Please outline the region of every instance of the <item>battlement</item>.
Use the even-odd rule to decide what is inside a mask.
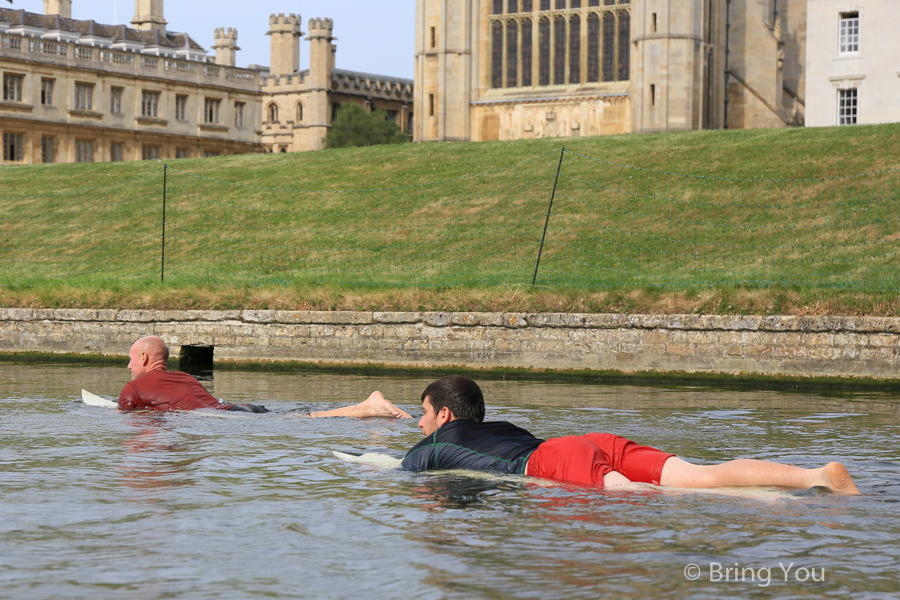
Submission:
[[[330,18],[311,18],[309,21],[308,26],[310,30],[320,30],[322,33],[327,32],[330,36],[330,34],[333,29],[333,20]]]
[[[288,14],[281,13],[270,15],[270,29],[274,31],[284,32],[284,31],[300,33],[301,25],[301,16],[292,13]]]
[[[214,38],[217,42],[220,41],[225,41],[227,42],[232,41],[236,42],[238,38],[238,30],[233,28],[229,27],[227,28],[216,28],[214,31]]]

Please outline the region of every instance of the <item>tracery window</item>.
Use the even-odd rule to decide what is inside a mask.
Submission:
[[[501,20],[497,20],[492,22],[492,88],[498,88],[502,87],[503,81],[503,24]]]
[[[626,81],[630,79],[630,0],[504,0],[492,0],[490,23],[490,62],[486,64],[492,88],[507,88]],[[535,21],[535,9],[543,14]]]
[[[566,21],[562,16],[558,16],[554,23],[554,66],[553,81],[555,85],[565,84],[565,63],[566,41]]]
[[[539,60],[540,63],[539,86],[548,86],[550,83],[550,23],[549,18],[541,18],[539,34],[540,39]]]
[[[569,52],[569,83],[580,83],[581,53],[581,21],[579,15],[575,15],[570,19]]]
[[[532,39],[533,35],[532,30],[532,19],[526,19],[522,21],[522,40],[521,47],[522,53],[522,78],[521,87],[532,87],[532,76],[533,62],[532,58],[533,54]]]
[[[518,22],[510,19],[507,23],[507,76],[506,87],[518,87],[518,50],[519,46],[518,33]]]

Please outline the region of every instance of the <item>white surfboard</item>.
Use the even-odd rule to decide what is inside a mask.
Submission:
[[[108,400],[82,389],[82,399],[85,404],[109,408],[118,408],[118,403]]]
[[[88,405],[109,408],[118,408],[118,403],[101,397],[82,389],[82,399],[84,403]],[[240,418],[251,413],[232,412],[219,410],[202,409],[204,410],[180,411],[168,411],[181,413],[188,412],[199,415],[216,417],[221,418]]]
[[[696,494],[725,496],[769,501],[780,499],[798,500],[800,497],[778,489],[767,487],[732,487],[697,489],[665,487],[638,482],[630,484],[607,488],[611,492],[633,492],[654,490],[670,494]],[[558,486],[559,482],[540,478],[498,474],[471,470],[426,471],[426,475],[459,475],[481,479],[500,481],[522,481],[526,479],[529,484],[547,487]],[[332,451],[335,456],[347,462],[366,465],[378,468],[387,469],[399,468],[403,460],[381,453],[366,453],[359,455],[349,454],[337,451]]]

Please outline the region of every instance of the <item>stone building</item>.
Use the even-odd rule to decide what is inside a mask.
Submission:
[[[416,0],[415,141],[498,140],[724,128],[787,127],[805,122],[806,0]]]
[[[404,133],[411,133],[413,96],[413,81],[405,79],[342,70],[335,67],[336,48],[332,20],[315,18],[308,21],[310,68],[300,72],[300,40],[306,33],[301,32],[301,17],[293,14],[278,14],[270,16],[271,65],[263,84],[263,103],[262,142],[267,152],[290,152],[323,149],[326,134],[341,105],[355,103],[371,110],[383,109]]]
[[[894,28],[900,21],[900,3],[896,0],[809,0],[808,24],[807,95],[808,99],[807,124],[811,126],[824,126],[900,122],[900,40]]]
[[[71,19],[71,0],[46,0],[44,15],[18,10],[0,9],[0,70],[4,84],[0,104],[0,130],[3,142],[2,163],[89,162],[192,157],[251,152],[258,150],[262,103],[257,72],[234,67],[235,33],[228,30],[216,30],[217,62],[209,62],[206,51],[186,34],[167,31],[162,0],[135,0],[135,16],[131,27],[102,25],[92,21]]]

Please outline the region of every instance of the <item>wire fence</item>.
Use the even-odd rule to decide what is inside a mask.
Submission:
[[[52,195],[0,199],[1,253],[0,281],[11,287],[50,281],[80,285],[162,281],[175,284],[234,285],[322,285],[390,287],[494,286],[518,284],[586,289],[633,288],[685,289],[699,286],[800,287],[889,292],[898,288],[895,270],[900,249],[900,205],[896,171],[826,179],[765,180],[690,176],[618,165],[563,149],[500,169],[436,183],[377,190],[317,191],[243,185],[210,179],[168,167],[110,185]]]

